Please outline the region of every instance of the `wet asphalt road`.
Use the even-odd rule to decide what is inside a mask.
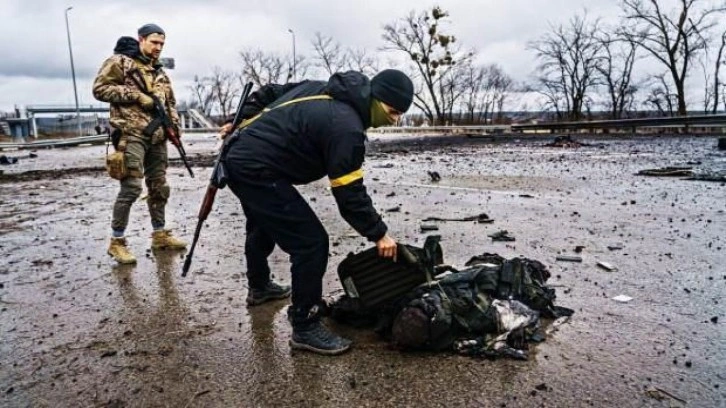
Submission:
[[[40,157],[1,168],[0,189],[0,406],[122,407],[331,406],[472,406],[477,407],[674,406],[717,407],[726,405],[726,299],[726,187],[722,183],[636,176],[641,169],[688,165],[698,169],[726,169],[726,153],[717,150],[715,137],[583,140],[594,145],[573,149],[542,147],[548,141],[491,143],[475,139],[432,139],[422,142],[373,141],[365,169],[368,189],[396,239],[421,246],[426,236],[418,228],[425,217],[463,217],[486,212],[495,223],[438,222],[446,263],[461,265],[474,255],[492,251],[508,258],[521,255],[542,261],[552,273],[559,304],[577,310],[572,319],[534,348],[529,361],[483,360],[445,354],[404,353],[391,349],[372,332],[340,326],[335,329],[356,341],[352,352],[336,358],[290,352],[284,301],[247,309],[243,259],[244,221],[240,206],[228,190],[220,192],[213,212],[203,230],[189,277],[179,276],[184,253],[150,250],[150,226],[144,202],[134,205],[128,237],[139,264],[120,268],[106,255],[111,206],[118,186],[102,172],[102,146],[38,152]],[[340,291],[335,268],[347,253],[370,246],[343,222],[323,181],[300,188],[331,233],[331,254],[324,292]],[[172,193],[166,216],[179,236],[191,240],[210,167],[196,167],[197,178],[191,180],[181,166],[169,170]],[[289,283],[287,255],[276,251],[270,260],[274,275]],[[208,153],[215,145],[209,138],[187,139],[189,154]],[[506,228],[517,239],[513,243],[492,242],[486,235]],[[583,246],[581,264],[555,261],[556,255],[573,255],[576,246]],[[610,273],[596,266],[597,261],[609,262],[618,269]],[[13,174],[38,169],[37,175],[20,179]],[[432,183],[426,171],[437,171],[443,179]],[[634,298],[626,304],[611,299],[619,294]]]

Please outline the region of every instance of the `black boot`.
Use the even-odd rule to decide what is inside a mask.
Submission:
[[[263,288],[250,288],[246,300],[247,305],[251,306],[258,305],[271,300],[282,299],[289,297],[291,293],[291,287],[288,285],[282,285],[270,280]]]
[[[352,342],[332,332],[323,325],[317,312],[317,305],[308,311],[301,310],[291,307],[288,311],[289,317],[292,322],[293,328],[292,338],[290,342],[291,349],[305,350],[324,355],[338,355],[343,353],[350,349]]]

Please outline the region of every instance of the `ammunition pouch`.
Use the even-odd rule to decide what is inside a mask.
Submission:
[[[116,128],[109,135],[109,139],[115,150],[113,153],[109,154],[108,142],[106,146],[106,169],[110,177],[111,177],[117,180],[122,180],[128,176],[129,172],[125,157],[125,153],[127,141],[121,130]]]
[[[128,170],[125,159],[125,155],[123,151],[116,151],[110,154],[107,154],[106,159],[106,168],[109,175],[113,178],[117,180],[122,180],[128,176]]]

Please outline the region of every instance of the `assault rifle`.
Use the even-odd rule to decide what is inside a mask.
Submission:
[[[163,105],[158,97],[152,94],[149,95],[154,100],[154,118],[143,131],[144,135],[150,136],[162,125],[166,136],[177,149],[181,158],[191,177],[194,178],[194,174],[188,162],[185,150],[173,123],[169,117]]]
[[[224,160],[229,145],[232,139],[238,136],[237,128],[243,120],[242,115],[243,106],[248,98],[253,84],[249,81],[245,86],[234,118],[232,122],[231,134],[228,135],[215,161],[213,172],[198,213],[198,220],[190,250],[187,255],[182,270],[182,277],[185,277],[190,268],[194,250],[198,241],[203,224],[210,213],[214,202],[217,190],[226,186],[226,169],[224,165]]]

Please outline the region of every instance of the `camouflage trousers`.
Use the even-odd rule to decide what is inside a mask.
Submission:
[[[167,146],[165,142],[152,144],[150,138],[141,139],[137,138],[129,138],[125,152],[125,159],[129,173],[128,177],[120,181],[120,189],[113,208],[112,227],[113,231],[122,231],[126,229],[132,204],[138,199],[142,191],[142,178],[145,179],[148,194],[147,203],[153,228],[162,228],[165,223],[165,209],[170,192],[170,188],[166,180],[166,171],[168,164],[168,157]]]

